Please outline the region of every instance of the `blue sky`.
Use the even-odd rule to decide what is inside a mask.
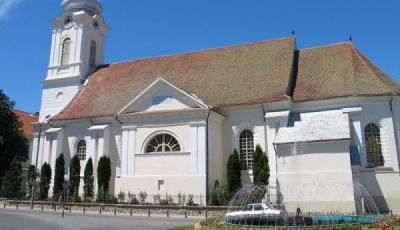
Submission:
[[[391,76],[400,81],[400,0],[333,0],[329,1],[313,0],[302,1],[296,0],[168,0],[102,0],[106,22],[112,29],[108,37],[106,52],[106,63],[116,62],[144,57],[169,54],[228,45],[288,36],[293,28],[295,29],[298,47],[302,48],[337,42],[346,41],[351,33],[356,47]],[[49,56],[51,28],[49,20],[57,17],[61,11],[61,0],[0,0],[0,86],[16,103],[16,108],[32,112],[39,111],[41,96],[41,82],[45,77]]]

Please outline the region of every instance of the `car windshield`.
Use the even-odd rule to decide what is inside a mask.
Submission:
[[[264,210],[263,206],[261,205],[254,205],[254,209],[255,211]]]

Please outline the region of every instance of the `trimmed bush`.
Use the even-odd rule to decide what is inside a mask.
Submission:
[[[64,179],[65,169],[65,162],[63,154],[61,153],[57,158],[56,160],[55,167],[54,184],[53,189],[53,199],[56,201],[58,201],[58,199],[63,192]]]
[[[33,188],[34,183],[36,183],[36,180],[38,176],[38,173],[35,166],[34,165],[30,165],[28,170],[27,177],[27,193],[28,197],[30,197],[32,196]]]
[[[11,198],[19,197],[23,194],[21,194],[22,174],[22,168],[20,162],[13,160],[10,164],[9,168],[5,173],[3,187],[4,185],[4,190],[6,197]]]
[[[227,183],[228,189],[231,194],[234,194],[237,190],[241,188],[241,173],[240,162],[238,153],[235,148],[234,153],[229,156],[229,157],[227,165]]]
[[[94,185],[93,166],[92,160],[90,157],[86,164],[84,174],[84,187],[83,185],[84,193],[84,201],[87,202],[92,201],[94,196]]]
[[[265,153],[264,153],[259,145],[257,145],[256,148],[255,152],[253,154],[253,184],[256,185],[268,185],[269,176],[270,174],[269,170],[268,159]]]
[[[109,191],[109,185],[111,177],[111,162],[109,157],[107,156],[102,156],[99,160],[98,164],[97,173],[97,178],[98,188],[99,192],[101,190],[106,193],[110,192]]]
[[[73,202],[78,202],[79,200],[79,194],[80,174],[80,161],[77,155],[76,155],[72,157],[70,164],[70,169],[69,188],[69,200]]]
[[[40,173],[39,194],[39,199],[42,200],[47,200],[50,187],[51,177],[51,166],[45,162],[42,166],[41,169]]]
[[[228,204],[231,197],[231,193],[229,191],[228,186],[222,186],[220,185],[218,180],[216,180],[214,184],[213,190],[211,192],[211,199],[210,201],[211,205],[217,206],[226,205]]]

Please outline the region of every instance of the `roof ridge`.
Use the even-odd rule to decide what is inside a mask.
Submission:
[[[360,60],[363,65],[367,67],[368,70],[372,75],[383,87],[388,88],[391,92],[395,94],[397,93],[395,89],[389,85],[382,81],[382,79],[376,75],[375,71],[371,69],[370,65],[368,64],[361,53],[352,45],[351,46],[352,50],[356,53],[357,56]]]
[[[325,48],[333,46],[336,46],[350,44],[350,45],[353,43],[346,41],[348,42],[338,42],[325,44],[319,45],[314,46],[305,48],[299,49],[301,51],[313,49]]]
[[[253,45],[270,42],[282,40],[296,39],[296,37],[294,36],[289,36],[285,37],[275,38],[271,39],[254,41],[227,45],[218,47],[207,48],[196,50],[178,52],[178,53],[160,55],[156,56],[142,57],[141,58],[122,61],[105,64],[103,65],[116,65],[125,64],[138,61],[156,59],[158,58],[169,57],[179,56],[187,54],[192,54],[204,52],[217,50],[231,48],[244,46]]]

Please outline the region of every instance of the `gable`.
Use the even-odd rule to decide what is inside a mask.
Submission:
[[[141,112],[166,111],[179,110],[189,109],[208,108],[206,104],[196,97],[178,88],[162,78],[159,78],[152,83],[142,92],[137,96],[122,109],[118,114],[127,114]]]

